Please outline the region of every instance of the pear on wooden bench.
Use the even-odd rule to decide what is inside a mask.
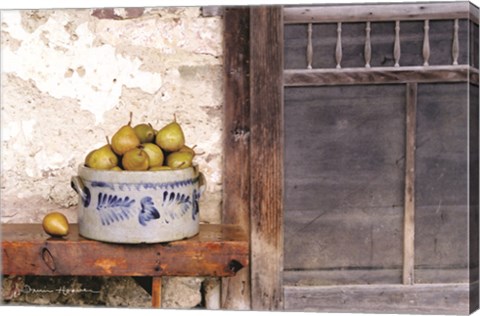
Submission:
[[[69,231],[69,224],[67,218],[62,213],[58,212],[50,212],[44,217],[42,222],[42,226],[45,232],[51,236],[56,237],[60,237],[68,235]]]

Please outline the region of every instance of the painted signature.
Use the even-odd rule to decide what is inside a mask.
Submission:
[[[83,293],[91,293],[98,294],[101,292],[95,290],[83,288],[68,288],[64,286],[61,287],[56,289],[36,289],[26,284],[25,284],[21,292],[26,294],[35,293],[59,293],[65,296],[70,294]]]

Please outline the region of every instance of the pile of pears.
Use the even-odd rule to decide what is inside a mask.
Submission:
[[[132,113],[130,113],[130,119],[128,123],[120,128],[112,137],[110,142],[107,136],[107,144],[88,153],[85,159],[85,166],[93,169],[102,170],[110,170],[119,171],[123,170],[134,171],[155,171],[179,169],[191,167],[195,154],[194,147],[185,146],[185,138],[184,133],[179,123],[177,122],[174,114],[174,120],[157,131],[153,128],[151,124],[143,123],[136,125],[132,127]]]

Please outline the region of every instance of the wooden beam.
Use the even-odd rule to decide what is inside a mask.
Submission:
[[[285,286],[285,311],[300,311],[358,313],[383,313],[442,314],[453,314],[457,315],[469,313],[469,283],[459,284],[420,284],[412,286],[400,285],[362,285],[320,286]]]
[[[440,3],[424,4],[426,3],[398,4],[375,4],[320,6],[306,6],[288,7],[284,8],[284,24],[313,23],[359,22],[373,21],[418,20],[424,20],[457,19],[468,19],[470,18],[478,24],[478,14],[473,13],[467,0],[462,2]]]
[[[284,80],[285,86],[319,86],[330,85],[375,84],[401,83],[416,82],[420,83],[433,82],[466,82],[470,80],[470,83],[478,85],[478,69],[466,65],[450,66],[431,66],[425,67],[421,66],[389,67],[355,68],[329,69],[288,69],[284,71]]]
[[[414,246],[415,224],[415,160],[416,118],[417,96],[417,83],[410,83],[406,85],[406,140],[405,169],[405,182],[404,205],[404,234],[403,257],[403,284],[408,285],[414,284]]]
[[[188,239],[166,243],[144,244],[122,244],[108,243],[91,240],[79,236],[77,223],[70,225],[70,234],[64,238],[52,238],[44,232],[41,224],[2,224],[2,273],[9,275],[34,275],[57,276],[75,275],[96,276],[231,276],[248,264],[248,244],[247,237],[243,231],[234,225],[200,225],[200,234]]]
[[[224,108],[224,161],[222,222],[226,224],[234,224],[240,226],[248,235],[250,222],[250,109],[249,60],[249,8],[239,8],[228,7],[223,10],[224,16],[224,90],[225,95]],[[222,279],[222,309],[245,310],[251,309],[250,294],[250,270],[247,266],[239,272],[235,277]]]
[[[381,284],[401,284],[403,271],[402,267],[394,268],[370,268],[358,269],[318,270],[288,270],[284,271],[284,285],[297,286],[306,286],[351,285],[362,284],[366,285]],[[469,272],[466,267],[448,268],[415,268],[415,284],[449,283],[469,283]]]
[[[283,82],[283,29],[282,8],[278,6],[260,6],[251,8],[250,15],[250,49],[251,147],[250,159],[251,173],[251,269],[252,299],[252,310],[278,310],[283,308],[282,274],[283,258]]]

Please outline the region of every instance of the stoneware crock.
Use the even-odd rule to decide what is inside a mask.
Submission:
[[[79,234],[87,238],[102,241],[117,243],[149,243],[164,242],[183,239],[196,235],[199,230],[199,208],[198,201],[205,188],[205,179],[202,173],[198,172],[197,166],[183,169],[154,171],[120,171],[96,170],[80,165],[78,169],[78,175],[71,178],[72,188],[79,194],[78,217]]]

